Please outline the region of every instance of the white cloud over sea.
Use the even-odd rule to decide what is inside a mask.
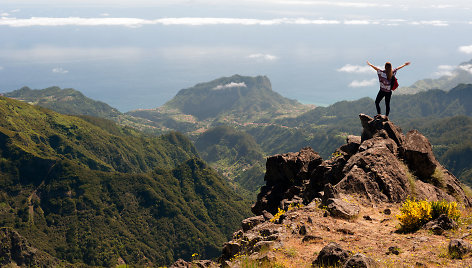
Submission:
[[[64,69],[61,67],[56,67],[58,68],[53,68],[52,71],[54,73],[61,74],[65,74],[69,73],[69,71]]]
[[[459,51],[467,54],[472,54],[472,45],[468,45],[466,46],[461,46],[459,47]]]
[[[364,66],[347,64],[342,67],[336,70],[339,72],[354,73],[371,73],[374,71],[371,67],[366,65]]]
[[[258,53],[254,54],[250,54],[248,57],[248,58],[253,59],[260,61],[274,61],[278,59],[278,57],[274,55],[270,54],[267,54]]]
[[[246,18],[210,17],[181,17],[169,18],[147,19],[127,17],[98,17],[94,18],[72,17],[42,17],[18,18],[3,16],[0,20],[0,26],[20,27],[47,26],[112,26],[141,27],[147,25],[159,25],[170,26],[174,25],[195,26],[218,25],[266,26],[281,25],[380,25],[397,25],[401,24],[435,26],[449,26],[450,22],[442,20],[409,21],[402,19],[391,19],[387,20],[383,19],[373,20],[332,19],[290,18],[280,18],[268,19]],[[459,23],[468,24],[468,22],[462,22],[458,21],[453,23]]]
[[[360,81],[356,80],[352,81],[349,85],[349,87],[356,87],[354,88],[361,87],[366,87],[375,85],[375,83],[379,80],[375,78],[372,79],[366,80],[362,80]]]

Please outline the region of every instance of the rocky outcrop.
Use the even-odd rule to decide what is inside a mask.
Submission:
[[[19,266],[22,267],[55,267],[61,264],[61,267],[69,267],[64,263],[60,263],[58,260],[44,252],[32,247],[24,237],[14,230],[10,228],[2,227],[4,228],[0,228],[0,266],[3,267],[9,265],[13,267]]]
[[[301,203],[305,185],[308,181],[315,168],[319,166],[322,162],[322,158],[310,148],[303,148],[297,153],[290,153],[272,156],[267,159],[266,166],[266,173],[264,178],[266,185],[262,187],[256,202],[252,207],[252,212],[257,215],[262,215],[264,210],[272,214],[277,214],[279,206],[281,208],[290,203]]]
[[[272,156],[267,159],[265,180],[267,184],[262,187],[252,210],[257,216],[242,221],[242,229],[233,235],[233,240],[224,244],[221,263],[234,263],[234,259],[241,255],[256,256],[268,251],[263,249],[276,249],[282,245],[282,228],[291,228],[291,234],[299,237],[302,243],[319,242],[324,238],[309,233],[306,223],[312,222],[309,217],[294,225],[294,219],[303,217],[300,211],[323,208],[325,216],[339,218],[335,220],[355,221],[360,212],[360,203],[368,206],[387,203],[400,203],[410,196],[419,199],[457,201],[468,207],[472,206],[472,201],[464,192],[459,181],[454,176],[438,163],[433,154],[431,144],[422,134],[415,130],[403,135],[402,130],[384,116],[370,117],[361,113],[360,118],[363,129],[361,136],[348,136],[344,145],[337,149],[330,159],[324,160],[312,148],[302,148],[300,152],[283,154]],[[335,243],[331,243],[324,248],[313,263],[314,266],[333,265],[348,267],[377,267],[376,263],[362,254],[350,255]],[[425,228],[446,230],[452,228],[453,224],[443,217]],[[355,235],[351,230],[341,228],[336,230],[347,235]],[[383,214],[388,215],[392,212],[387,208]],[[306,207],[300,208],[294,204],[302,204]],[[364,216],[364,219],[372,221],[372,218]],[[458,252],[462,254],[461,248]]]
[[[375,203],[382,202],[402,202],[409,196],[420,199],[457,201],[467,206],[472,206],[471,199],[466,196],[458,180],[454,176],[438,163],[433,154],[431,145],[427,139],[416,130],[409,131],[405,137],[400,128],[383,116],[370,117],[361,113],[359,116],[363,129],[361,137],[355,136],[348,136],[346,144],[337,149],[332,158],[323,161],[319,155],[310,148],[303,148],[299,153],[291,153],[269,157],[267,161],[266,186],[263,187],[253,208],[253,212],[260,216],[265,209],[275,215],[279,207],[283,209],[286,203],[303,201],[306,205],[316,198],[323,199],[324,206],[329,198],[323,196],[326,184],[331,184],[336,191],[345,195],[356,195],[369,202]]]

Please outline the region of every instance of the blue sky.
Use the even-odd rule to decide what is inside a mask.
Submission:
[[[179,90],[199,83],[234,74],[249,75],[267,75],[272,82],[273,89],[285,96],[302,102],[326,105],[345,99],[351,100],[367,96],[374,97],[378,90],[375,73],[365,66],[366,59],[379,66],[390,60],[396,66],[410,60],[413,64],[398,72],[399,85],[407,86],[418,80],[448,74],[455,66],[472,58],[472,40],[470,33],[472,29],[472,1],[361,1],[258,0],[244,1],[211,0],[109,1],[70,0],[58,1],[3,0],[0,9],[0,92],[7,92],[21,87],[42,88],[51,86],[72,87],[95,99],[101,100],[123,111],[141,108],[153,108],[161,105],[174,96]]]

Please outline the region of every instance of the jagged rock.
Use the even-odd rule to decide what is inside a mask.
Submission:
[[[213,267],[217,265],[213,262],[209,260],[197,260],[190,263],[192,264],[191,267],[206,268]]]
[[[266,265],[270,263],[272,263],[276,260],[276,256],[275,255],[272,251],[268,251],[261,254],[260,253],[256,253],[252,254],[249,258],[250,260],[257,261],[259,265]]]
[[[388,249],[387,253],[385,254],[390,255],[390,254],[399,255],[400,253],[400,248],[396,246],[390,246]]]
[[[273,241],[259,241],[254,245],[253,249],[255,252],[259,252],[263,249],[270,249],[276,243]]]
[[[430,142],[420,133],[416,130],[412,130],[407,133],[405,141],[403,145],[404,151],[404,155],[405,159],[408,164],[409,168],[414,172],[414,174],[420,178],[429,178],[434,172],[438,164],[437,160],[434,156]]]
[[[349,252],[341,248],[340,245],[334,242],[331,242],[321,250],[319,254],[315,260],[313,261],[312,265],[316,267],[337,266],[337,267],[341,265],[347,260],[349,256]]]
[[[323,239],[323,238],[319,236],[309,235],[305,235],[302,240],[302,242],[318,241],[324,240]]]
[[[365,268],[378,267],[377,263],[372,259],[360,253],[358,253],[348,258],[343,266],[343,268]]]
[[[242,238],[243,234],[244,234],[242,230],[239,230],[234,233],[233,234],[232,239],[233,237],[233,240],[237,239]]]
[[[170,267],[171,268],[190,268],[192,267],[192,263],[190,262],[186,262],[186,261],[182,259],[179,259],[173,263]]]
[[[301,225],[299,229],[298,234],[299,234],[303,236],[307,234],[307,229],[305,225]]]
[[[224,243],[222,251],[222,256],[221,256],[223,260],[229,260],[234,257],[237,253],[239,253],[241,249],[241,245],[239,243],[232,241]]]
[[[266,173],[264,179],[266,181],[266,185],[261,188],[261,192],[258,195],[256,203],[252,206],[252,212],[257,215],[261,215],[264,210],[265,210],[272,214],[276,214],[280,204],[283,199],[292,200],[294,196],[302,196],[302,192],[304,188],[304,182],[317,166],[322,163],[322,158],[315,152],[310,147],[301,149],[299,153],[291,153],[276,155],[268,158],[266,164]]]
[[[265,220],[264,216],[260,215],[258,216],[257,216],[249,218],[243,220],[241,225],[242,225],[243,232],[245,232],[251,229],[257,225],[265,221]]]
[[[382,130],[385,130],[387,135],[391,139],[400,147],[401,147],[404,141],[404,136],[402,132],[401,128],[395,125],[385,116],[378,116],[374,119],[369,116],[364,114],[359,115],[363,129],[361,140],[362,142],[372,138]]]
[[[326,203],[326,207],[331,216],[346,219],[350,219],[355,218],[359,214],[360,210],[359,206],[353,203],[351,203],[347,202],[342,199],[338,198],[330,198]]]
[[[434,233],[438,235],[442,234],[445,230],[449,230],[457,228],[457,223],[453,220],[448,217],[444,214],[442,214],[436,219],[432,220],[425,224],[424,229],[430,230]]]
[[[328,183],[324,187],[323,195],[321,199],[322,206],[323,205],[327,205],[328,200],[330,199],[334,199],[339,198],[339,193],[332,185]]]
[[[371,143],[375,144],[356,154],[350,158],[343,171],[345,177],[334,187],[346,193],[359,194],[364,196],[368,199],[375,202],[400,202],[406,199],[407,196],[412,195],[411,186],[407,176],[407,171],[404,164],[395,155],[387,144],[391,145],[396,144],[390,139],[385,139],[377,137],[363,142],[362,146],[366,143]]]
[[[273,214],[272,214],[265,210],[264,211],[263,209],[262,214],[265,220],[270,220],[274,217]]]
[[[469,243],[461,239],[452,239],[449,244],[448,249],[449,255],[453,258],[462,259],[464,256],[472,251],[472,245]]]
[[[16,231],[12,228],[2,227],[0,230],[0,265],[1,267],[9,265],[31,267],[49,267],[58,265],[60,261],[44,252],[32,247],[28,241]],[[62,264],[64,266],[68,265]]]
[[[349,155],[354,155],[358,150],[361,143],[361,137],[359,136],[349,135],[346,139],[346,144],[341,146],[339,149]]]

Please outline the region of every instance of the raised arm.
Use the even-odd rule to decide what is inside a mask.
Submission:
[[[398,70],[406,66],[410,65],[410,62],[407,62],[402,65],[396,68]]]
[[[367,60],[367,64],[375,70],[377,71],[380,70],[379,68],[373,65],[368,61]]]

